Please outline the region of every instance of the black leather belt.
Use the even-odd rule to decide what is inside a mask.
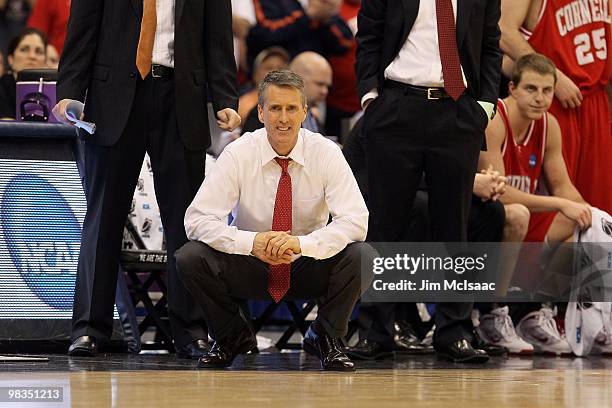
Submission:
[[[168,78],[173,76],[174,74],[174,70],[173,68],[162,65],[156,64],[152,64],[151,69],[151,77],[156,78]]]
[[[406,94],[412,94],[416,95],[421,96],[428,100],[436,100],[450,98],[450,97],[443,88],[439,87],[428,87],[412,85],[399,82],[391,80],[387,80],[383,83],[385,88],[402,90]]]

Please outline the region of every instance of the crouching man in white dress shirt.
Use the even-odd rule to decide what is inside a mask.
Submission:
[[[353,175],[340,150],[334,143],[320,135],[299,127],[308,113],[303,82],[300,76],[288,70],[270,72],[259,86],[258,114],[265,128],[246,134],[226,147],[217,162],[215,171],[207,177],[186,213],[185,226],[190,242],[177,251],[175,256],[180,278],[204,310],[211,335],[216,341],[211,350],[198,361],[201,368],[229,367],[238,354],[247,352],[257,344],[235,299],[281,300],[286,299],[318,299],[318,316],[306,333],[303,343],[304,350],[320,358],[325,370],[354,371],[354,365],[341,349],[338,340],[347,333],[349,317],[361,293],[360,265],[375,256],[374,250],[364,242],[367,230],[368,211]],[[226,222],[231,211],[233,218],[231,226]]]

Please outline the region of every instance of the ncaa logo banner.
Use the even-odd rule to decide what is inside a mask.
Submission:
[[[82,225],[86,209],[86,204],[78,171],[74,162],[21,160],[0,159],[0,304],[1,318],[17,318],[34,315],[39,318],[70,318],[79,252]]]

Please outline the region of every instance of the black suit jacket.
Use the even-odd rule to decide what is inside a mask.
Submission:
[[[97,133],[87,137],[90,142],[111,147],[121,136],[131,110],[138,75],[135,63],[142,11],[142,0],[73,0],[65,45],[60,63],[57,94],[59,100],[66,98],[84,101],[86,97],[85,119],[97,123]],[[206,104],[209,92],[216,112],[226,107],[237,109],[236,68],[233,52],[233,43],[231,27],[231,3],[227,0],[176,0],[175,11],[175,85],[176,109],[180,136],[186,147],[193,150],[207,148],[210,144],[210,138]]]
[[[356,66],[358,85],[358,91],[360,98],[373,89],[381,86],[384,80],[384,70],[398,54],[412,28],[418,14],[419,0],[363,0],[358,19]],[[457,0],[457,21],[456,34],[461,63],[468,83],[468,92],[475,99],[492,103],[496,106],[498,96],[502,56],[499,46],[500,32],[498,25],[500,14],[500,0]]]

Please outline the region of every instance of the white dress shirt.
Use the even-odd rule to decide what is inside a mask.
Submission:
[[[435,0],[428,0],[419,2],[419,11],[413,26],[405,42],[396,57],[385,70],[384,74],[385,78],[412,85],[434,87],[443,87],[444,85],[439,47]],[[452,0],[453,11],[456,19],[457,0]],[[464,84],[467,88],[467,83],[462,69]]]
[[[281,169],[274,159],[278,156],[268,141],[266,130],[262,128],[244,135],[227,146],[217,160],[214,172],[207,176],[185,215],[185,227],[188,239],[202,241],[217,250],[231,254],[250,255],[256,233],[271,230],[277,188],[281,173]],[[337,145],[319,134],[301,128],[296,145],[287,157],[292,159],[288,167],[292,185],[292,234],[299,239],[302,255],[318,259],[324,259],[336,255],[350,243],[364,240],[367,232],[368,211],[351,170]],[[234,218],[230,226],[227,221],[230,211]],[[331,213],[333,222],[327,224]]]
[[[395,59],[387,66],[384,72],[384,78],[407,84],[430,87],[443,87],[444,85],[439,47],[435,0],[420,1],[418,14],[411,30],[406,40]],[[490,102],[478,101],[490,119],[494,106]],[[362,97],[362,106],[368,99],[372,99],[378,96],[378,91],[374,89]],[[456,20],[457,12],[457,0],[452,0],[453,12]],[[467,83],[462,66],[461,69],[464,84],[467,88]]]
[[[156,0],[156,4],[157,22],[152,57],[152,63],[174,68],[174,39],[175,17],[175,0]]]

